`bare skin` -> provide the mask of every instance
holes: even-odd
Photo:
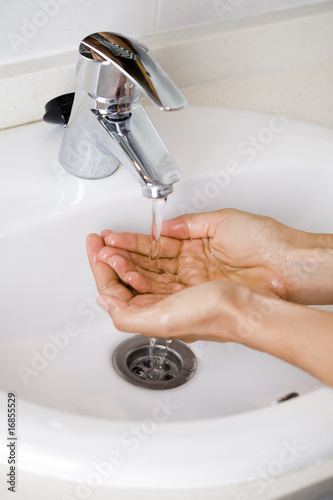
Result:
[[[141,234],[102,232],[106,245],[98,254],[98,259],[110,265],[121,279],[139,293],[147,293],[170,294],[209,281],[220,280],[229,281],[247,286],[265,293],[272,292],[286,300],[306,304],[326,304],[333,303],[333,288],[330,283],[333,278],[333,237],[329,235],[320,235],[302,232],[281,224],[273,219],[234,210],[222,210],[204,214],[191,214],[164,222],[162,230],[160,257],[157,264],[149,261],[150,236]]]
[[[129,332],[140,332],[147,336],[179,338],[187,342],[198,340],[228,341],[239,342],[259,350],[263,350],[297,365],[333,385],[333,314],[304,307],[287,301],[303,303],[333,303],[333,261],[330,235],[315,235],[295,230],[272,219],[233,210],[223,210],[211,213],[187,215],[164,223],[162,228],[161,251],[158,263],[148,261],[150,238],[146,235],[105,231],[100,235],[89,235],[87,245],[89,259],[100,295],[99,301],[102,307],[109,312],[117,328]]]

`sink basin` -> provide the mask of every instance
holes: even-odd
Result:
[[[112,353],[119,343],[130,336],[115,329],[110,319],[95,303],[97,294],[85,253],[86,234],[107,228],[149,233],[151,223],[151,202],[142,196],[140,187],[122,166],[110,178],[94,181],[75,178],[63,170],[57,159],[63,128],[37,123],[0,133],[2,161],[0,189],[1,216],[0,245],[2,259],[1,342],[0,358],[1,422],[6,420],[7,392],[14,392],[18,399],[19,469],[21,473],[67,482],[62,500],[81,498],[75,489],[103,487],[107,492],[122,491],[120,498],[139,498],[142,491],[201,491],[246,483],[261,470],[276,462],[283,467],[277,474],[287,474],[333,456],[333,390],[303,371],[271,356],[238,345],[197,342],[190,346],[197,358],[198,366],[195,376],[183,386],[167,391],[149,391],[129,384],[116,373],[111,364]],[[209,211],[229,207],[271,216],[288,225],[312,232],[333,232],[333,131],[279,116],[216,108],[190,107],[178,113],[162,113],[150,108],[149,113],[184,175],[167,202],[166,218],[189,212]],[[7,467],[7,450],[0,448],[0,467]],[[295,391],[299,396],[283,403],[275,404],[282,397]],[[206,492],[196,498],[210,498]],[[52,499],[52,487],[47,496]]]

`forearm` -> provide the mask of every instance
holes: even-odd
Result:
[[[266,352],[297,366],[313,375],[328,384],[333,386],[333,313],[328,312],[276,299],[255,294],[254,298],[246,312],[244,311],[238,324],[237,333],[239,342],[254,349]]]
[[[333,304],[333,235],[325,234],[313,234],[300,232],[299,241],[287,252],[285,267],[285,277],[288,288],[288,300],[302,304]]]

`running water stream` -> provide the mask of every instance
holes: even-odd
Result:
[[[164,212],[167,198],[161,198],[159,199],[152,199],[152,220],[151,237],[149,259],[151,266],[158,271],[158,260],[160,252],[160,238]],[[157,380],[163,375],[163,366],[171,340],[166,340],[166,346],[162,355],[158,356],[154,355],[154,348],[157,342],[157,338],[150,338],[150,344],[149,351],[151,367],[148,374],[151,379]]]
[[[154,267],[158,268],[158,262],[160,247],[160,238],[162,225],[163,221],[164,211],[167,199],[168,198],[160,198],[156,199],[152,199],[152,222],[151,233],[150,250],[149,257],[150,263],[154,265]]]

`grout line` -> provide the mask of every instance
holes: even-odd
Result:
[[[14,125],[7,127],[1,127],[0,130],[0,134],[4,132],[4,131],[8,131],[14,129],[16,129],[20,127],[24,127],[26,125],[31,125],[37,123],[43,122],[43,117],[36,119],[28,122],[15,125]]]

